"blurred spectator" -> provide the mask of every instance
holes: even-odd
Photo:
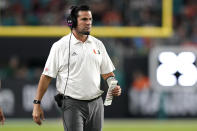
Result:
[[[16,22],[16,25],[25,25],[26,24],[23,18],[24,10],[21,4],[19,3],[15,3],[17,4],[13,5],[13,9],[15,13],[14,17]]]
[[[116,10],[110,10],[108,11],[103,15],[102,20],[104,25],[107,26],[118,26],[122,25],[122,18],[120,12],[119,12]]]
[[[150,86],[149,78],[146,76],[140,71],[136,71],[135,73],[134,71],[133,77],[133,81],[132,85],[131,85],[133,89],[137,91],[141,91],[145,89],[148,89]]]
[[[95,0],[90,3],[92,11],[93,15],[92,13],[93,17],[93,21],[94,20],[93,24],[97,26],[99,25],[103,25],[102,21],[103,13],[104,15],[109,6],[109,1],[103,0]]]
[[[65,20],[64,15],[66,3],[66,1],[58,0],[17,0],[19,1],[13,0],[8,1],[10,2],[5,2],[2,0],[0,2],[3,3],[0,7],[1,13],[1,20],[0,24],[3,25],[42,25],[40,24],[47,25],[61,25],[63,20],[64,22]]]
[[[37,68],[35,68],[34,71],[33,75],[33,79],[39,79],[43,71],[43,69],[39,67]]]
[[[144,111],[143,111],[147,104],[149,104],[150,100],[149,101],[150,91],[149,92],[150,85],[149,78],[143,74],[139,69],[138,71],[134,72],[133,75],[133,80],[131,84],[131,86],[129,90],[129,105],[130,111],[132,114],[145,113]]]
[[[15,75],[15,78],[20,79],[28,79],[29,77],[29,71],[27,66],[23,65],[19,68],[18,69]]]
[[[42,74],[42,69],[39,67],[34,67],[34,68],[26,66],[26,64],[25,63],[21,63],[18,56],[12,56],[6,65],[2,66],[0,69],[0,78],[3,79],[21,79],[26,80],[35,79],[37,80],[40,76],[41,72]]]
[[[46,11],[44,12],[42,17],[41,20],[43,25],[60,25],[65,24],[65,20],[64,15],[65,12],[64,9],[65,11],[64,7],[65,7],[64,3],[61,2],[63,1],[57,0],[51,0],[46,7]]]
[[[197,45],[197,19],[196,17],[196,22],[194,27],[192,31],[191,39],[194,44]]]
[[[12,56],[14,57],[11,57],[8,63],[8,66],[5,67],[1,70],[0,75],[2,76],[0,76],[2,79],[9,78],[7,77],[11,78],[15,77],[17,71],[20,63],[19,58],[16,56]]]
[[[61,1],[63,0],[11,0],[7,1],[3,0],[0,0],[0,8],[2,12],[1,17],[2,17],[1,22],[2,25],[60,25],[64,24],[65,18],[64,19],[65,14],[71,5],[78,5],[86,3],[90,5],[93,11],[94,20],[95,25],[126,25],[126,23],[130,23],[127,25],[132,25],[136,26],[141,25],[161,25],[160,15],[161,13],[161,2],[158,2],[158,0],[151,0],[147,1],[141,0],[133,0],[117,2],[113,1],[97,0],[90,1],[86,0],[67,1],[67,0]]]
[[[133,38],[133,41],[134,47],[137,53],[135,54],[144,54],[144,55],[148,54],[149,51],[152,47],[152,40],[149,38]]]
[[[0,0],[0,10],[5,10],[8,6],[8,1],[6,0]]]

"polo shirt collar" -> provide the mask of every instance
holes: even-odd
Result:
[[[92,39],[90,35],[88,35],[88,37],[86,41],[84,42],[87,43],[91,44],[92,43]]]
[[[73,34],[72,33],[71,40],[73,44],[77,44],[81,43],[81,41],[75,38],[77,37],[73,36],[75,35]],[[91,43],[92,41],[92,39],[89,34],[88,37],[86,41],[83,43]],[[71,36],[71,33],[70,34]]]

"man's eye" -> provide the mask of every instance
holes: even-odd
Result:
[[[85,21],[90,20],[91,21],[93,19],[83,18],[80,20]]]
[[[85,21],[88,20],[86,19],[88,18],[85,18],[81,20]]]

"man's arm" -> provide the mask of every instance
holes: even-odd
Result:
[[[121,89],[119,85],[117,85],[112,91],[112,95],[115,96],[120,96],[121,94]],[[112,72],[111,72],[107,74],[102,74],[103,79],[106,80],[107,80],[107,78],[111,77],[115,77],[115,74]]]
[[[115,77],[115,74],[112,72],[111,72],[107,74],[102,74],[103,79],[105,80],[110,77]]]
[[[0,121],[2,125],[4,124],[5,120],[4,113],[3,115],[3,111],[0,106]]]
[[[41,76],[38,86],[35,99],[36,100],[42,101],[41,100],[45,93],[52,79],[51,77],[45,75],[41,75]],[[39,125],[43,124],[42,123],[41,120],[42,119],[43,121],[44,119],[44,114],[42,109],[40,105],[41,104],[34,104],[32,116],[33,116],[34,123],[35,122]],[[41,116],[41,119],[40,118]]]

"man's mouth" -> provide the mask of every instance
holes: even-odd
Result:
[[[92,27],[88,26],[84,28],[87,30],[92,29],[90,28]]]

